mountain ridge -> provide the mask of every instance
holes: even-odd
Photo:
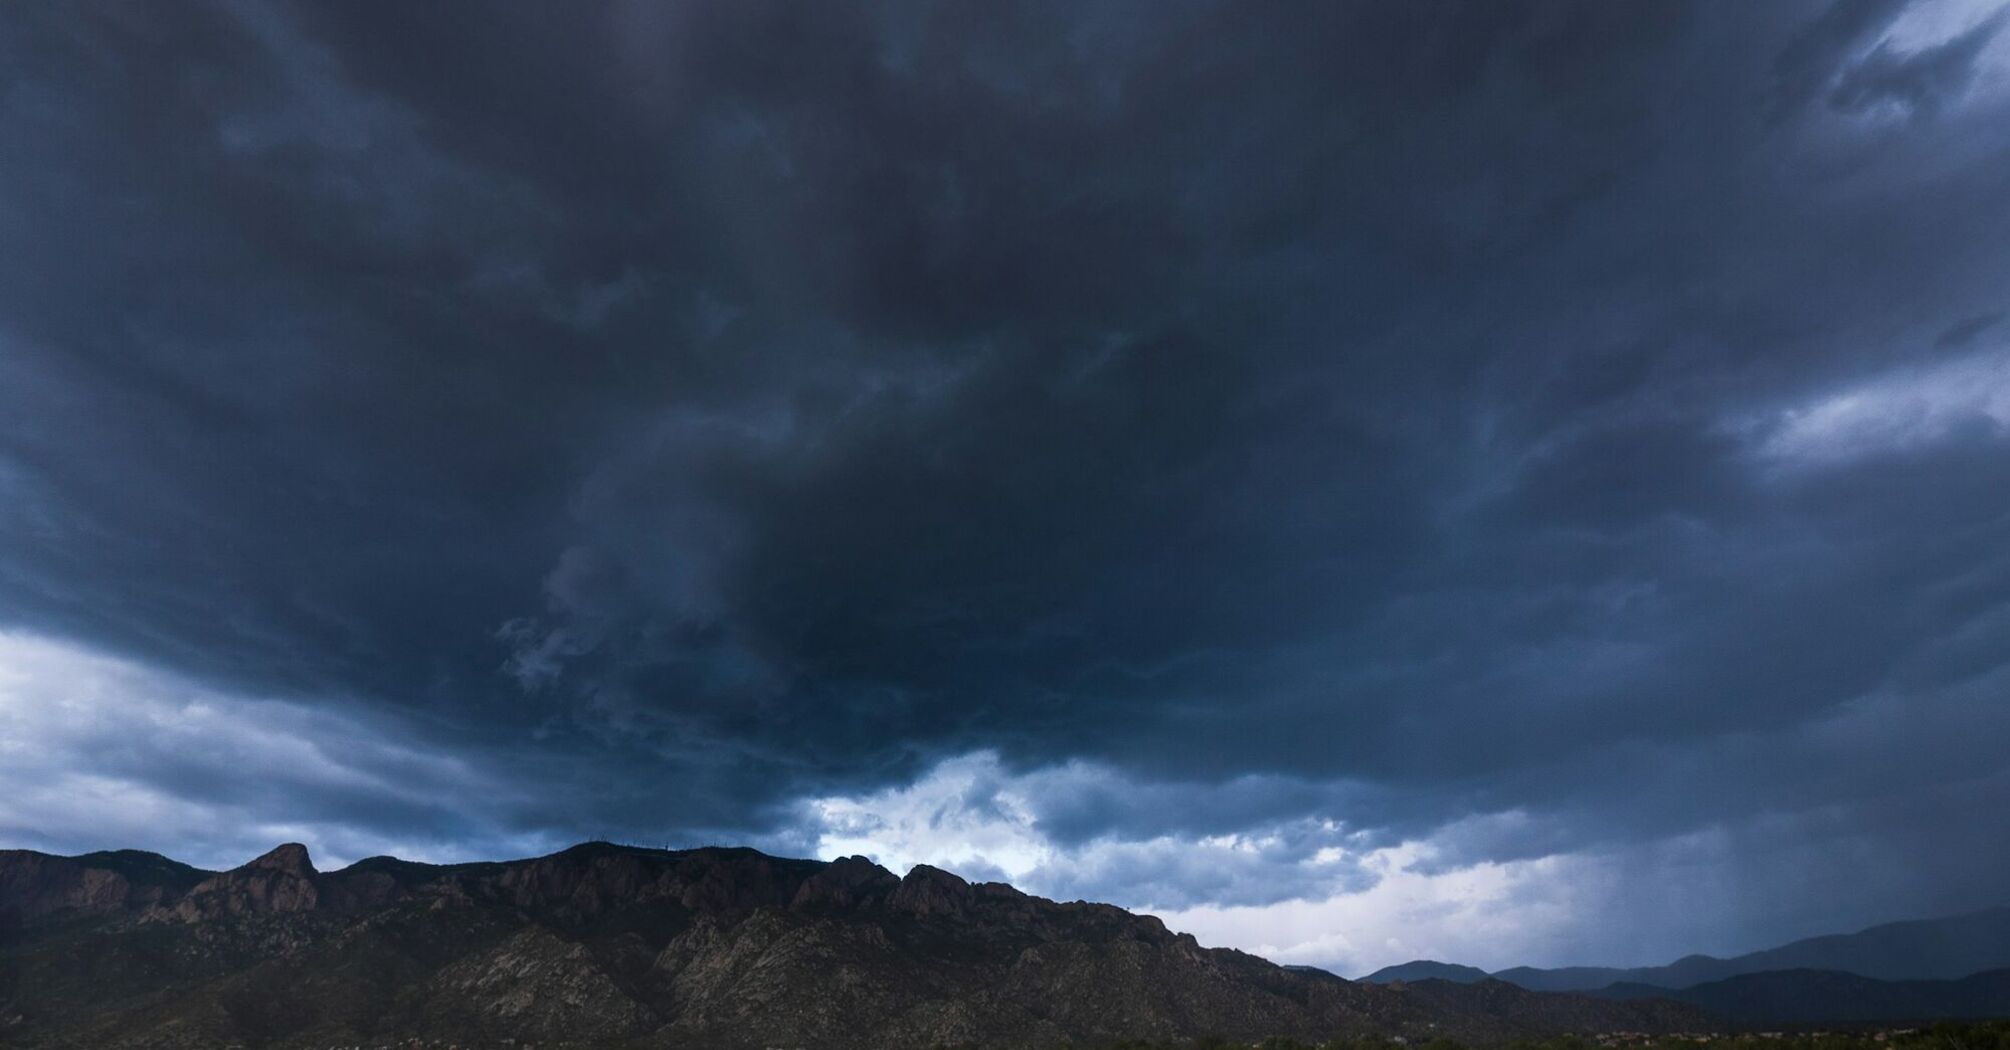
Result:
[[[1676,990],[1747,974],[1789,970],[1839,971],[1882,981],[1951,980],[2010,966],[2010,905],[1943,917],[1881,923],[1850,933],[1821,935],[1727,958],[1693,954],[1658,967],[1515,967],[1493,972],[1492,976],[1536,991],[1593,991],[1615,984],[1638,984]]]
[[[1401,990],[1294,972],[1234,949],[1207,948],[1154,917],[1095,902],[1054,902],[924,865],[899,877],[861,856],[830,862],[781,858],[734,846],[672,851],[587,842],[543,857],[446,866],[376,858],[320,873],[303,846],[290,843],[229,871],[209,872],[163,858],[118,854],[63,858],[23,851],[0,853],[0,1044],[23,1047],[321,1046],[425,1037],[471,1042],[653,1047],[1027,1045],[1129,1038],[1290,1036],[1314,1041],[1341,1034],[1452,1035],[1478,1045],[1569,1031],[1697,1029],[1707,1022],[1692,1006],[1535,993],[1494,980],[1470,987],[1423,981]]]
[[[1384,967],[1360,978],[1363,982],[1385,984],[1398,981],[1445,980],[1457,983],[1475,983],[1489,979],[1498,979],[1481,968],[1433,960],[1422,959]]]

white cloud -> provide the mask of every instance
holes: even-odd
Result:
[[[1908,54],[1944,44],[2002,15],[2007,7],[2006,0],[1915,0],[1892,23],[1883,39],[1894,50]],[[1977,57],[1975,91],[1996,92],[2010,85],[2010,33],[1998,32]]]
[[[805,820],[815,828],[816,853],[825,858],[862,853],[897,871],[925,862],[977,877],[1006,878],[1030,892],[1062,898],[1086,896],[1161,915],[1173,928],[1193,933],[1206,944],[1242,948],[1282,962],[1322,965],[1352,975],[1427,954],[1499,967],[1526,961],[1531,946],[1576,930],[1586,912],[1580,897],[1605,894],[1610,880],[1606,863],[1586,857],[1552,857],[1511,862],[1444,865],[1438,844],[1412,841],[1391,847],[1361,848],[1341,823],[1315,818],[1275,820],[1232,832],[1202,835],[1160,834],[1128,839],[1111,834],[1071,846],[1055,841],[1042,827],[1043,801],[1089,780],[1122,781],[1115,771],[1080,762],[1013,773],[990,751],[947,759],[909,785],[861,795],[817,798],[805,804]],[[1125,791],[1157,794],[1164,786],[1126,783]],[[1444,831],[1458,836],[1471,830],[1460,823]]]
[[[1048,818],[1088,786],[1198,816],[1185,787],[1129,779],[1116,769],[1080,761],[1014,772],[988,751],[949,758],[906,786],[805,802],[801,823],[822,858],[862,853],[899,872],[924,861],[976,878],[1002,878],[1043,897],[1096,899],[1155,914],[1208,945],[1240,948],[1280,962],[1321,966],[1350,977],[1414,958],[1434,958],[1483,967],[1658,964],[1695,951],[1732,955],[1803,936],[1992,903],[1992,888],[1922,901],[1909,862],[1876,847],[1885,832],[1856,827],[1821,805],[1764,807],[1759,789],[1748,813],[1634,840],[1593,837],[1543,854],[1525,849],[1556,816],[1514,811],[1463,816],[1403,842],[1374,842],[1336,820],[1302,817],[1254,816],[1234,831],[1123,830],[1120,822],[1085,842],[1050,833]],[[1934,783],[1914,783],[1886,769],[1890,797],[1872,804],[1896,814],[1948,807]],[[1750,762],[1780,764],[1784,776],[1805,766],[1807,742],[1771,736],[1752,741]],[[1643,792],[1669,776],[1668,791],[1684,790],[1705,768],[1686,765],[1673,771],[1638,768]],[[1946,764],[1959,777],[1989,776],[1997,767],[1977,755],[1946,754]],[[1817,739],[1817,765],[1865,769]],[[1856,730],[1837,729],[1844,752],[1859,747]],[[1930,821],[1896,815],[1890,819],[1928,831]],[[1938,718],[1913,704],[1909,718]]]
[[[2010,427],[2010,354],[1991,353],[1920,367],[1896,370],[1819,396],[1781,411],[1766,427],[1760,450],[1769,458],[1785,465],[1832,466],[1883,453],[1912,451],[1945,441],[1974,427],[1999,432]]]
[[[234,866],[284,840],[306,841],[324,868],[386,851],[421,860],[457,859],[499,849],[532,853],[547,843],[481,827],[483,811],[514,793],[464,760],[430,750],[397,726],[287,702],[234,696],[64,642],[24,634],[0,633],[0,845],[69,852],[120,847],[150,848],[205,867]]]
[[[1313,900],[1296,900],[1251,907],[1204,906],[1158,913],[1171,927],[1194,933],[1203,943],[1237,946],[1282,963],[1317,965],[1355,977],[1387,965],[1423,957],[1496,969],[1525,962],[1532,945],[1578,923],[1584,910],[1582,896],[1603,896],[1611,877],[1602,861],[1575,855],[1503,863],[1481,863],[1445,871],[1419,871],[1434,849],[1428,843],[1412,842],[1370,853],[1364,860],[1377,876],[1369,888]]]
[[[1039,830],[1022,791],[1015,791],[994,753],[980,752],[946,760],[912,784],[856,797],[834,796],[811,799],[804,805],[817,835],[817,855],[830,858],[860,853],[901,872],[921,862],[963,871],[997,872],[1016,881],[1054,861],[1056,851]]]
[[[1350,830],[1328,819],[1251,817],[1232,830],[1203,834],[1123,822],[1129,832],[1106,831],[1083,840],[1056,832],[1071,808],[1119,797],[1136,811],[1192,818],[1200,796],[1265,790],[1264,777],[1218,788],[1136,782],[1106,767],[1078,761],[1019,772],[1007,770],[995,752],[981,751],[946,759],[911,784],[858,795],[817,797],[800,804],[801,820],[821,857],[863,854],[897,871],[925,862],[978,878],[1002,879],[1049,897],[1113,899],[1132,907],[1182,907],[1204,900],[1234,904],[1321,893],[1359,878],[1358,855],[1346,847]]]

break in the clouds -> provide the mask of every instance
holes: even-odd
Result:
[[[870,854],[1154,909],[1210,940],[1353,970],[1417,954],[1489,963],[1638,962],[2000,902],[2010,724],[2010,14],[1973,0],[1841,0],[1827,5],[613,4],[575,11],[496,5],[211,4],[27,7],[0,18],[0,839],[45,849],[145,845],[217,865],[294,837],[339,860],[385,850],[438,859],[536,850],[584,836]]]

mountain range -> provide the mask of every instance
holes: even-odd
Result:
[[[1886,923],[1853,933],[1812,937],[1769,949],[1727,958],[1693,954],[1663,966],[1632,968],[1574,967],[1548,970],[1520,967],[1499,971],[1492,976],[1535,990],[1589,990],[1617,983],[1635,983],[1667,988],[1683,988],[1749,974],[1796,969],[1837,971],[1885,981],[1946,980],[2010,966],[2010,907],[1942,918]]]
[[[1619,1000],[1662,999],[1689,1003],[1724,1021],[1742,1024],[1887,1021],[2010,1016],[2010,907],[1957,916],[1883,924],[1849,934],[1820,936],[1730,958],[1692,955],[1663,966],[1628,968],[1595,967],[1513,968],[1489,973],[1479,968],[1431,960],[1419,960],[1380,969],[1361,979],[1367,983],[1387,984],[1438,981],[1466,984],[1495,980],[1538,991],[1572,992]]]
[[[1479,968],[1421,959],[1384,968],[1361,978],[1374,984],[1432,978],[1468,982],[1492,977],[1536,991],[1593,991],[1617,984],[1680,989],[1750,974],[1795,970],[1835,971],[1883,981],[1951,980],[1994,969],[2010,968],[2010,906],[1949,917],[1886,923],[1848,934],[1818,936],[1730,958],[1690,955],[1663,966],[1624,968],[1607,967],[1511,968],[1488,973]]]
[[[116,851],[68,857],[0,850],[0,1044],[12,1047],[320,1047],[436,1038],[466,1045],[641,1047],[997,1047],[1215,1035],[1244,1041],[1277,1034],[1309,1041],[1374,1032],[1422,1041],[1444,1034],[1478,1046],[1568,1032],[1700,1030],[1712,1022],[1690,1004],[1529,991],[1502,981],[1385,986],[1284,968],[1240,951],[1206,948],[1154,918],[1091,902],[1058,903],[921,865],[900,877],[863,858],[794,861],[744,849],[654,850],[593,842],[537,859],[437,866],[379,856],[333,872],[318,872],[304,847],[290,843],[229,872],[203,871],[151,853]]]

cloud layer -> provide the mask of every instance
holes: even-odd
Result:
[[[0,837],[47,849],[146,844],[219,864],[285,832],[342,858],[386,848],[438,858],[530,849],[589,835],[668,843],[726,840],[944,864],[1164,911],[1220,939],[1350,968],[1426,950],[1482,962],[1639,961],[1992,902],[2002,861],[2010,575],[2010,36],[2000,4],[1842,0],[1828,5],[925,5],[613,4],[580,13],[468,6],[239,5],[27,10],[0,34],[0,698],[7,722]]]

